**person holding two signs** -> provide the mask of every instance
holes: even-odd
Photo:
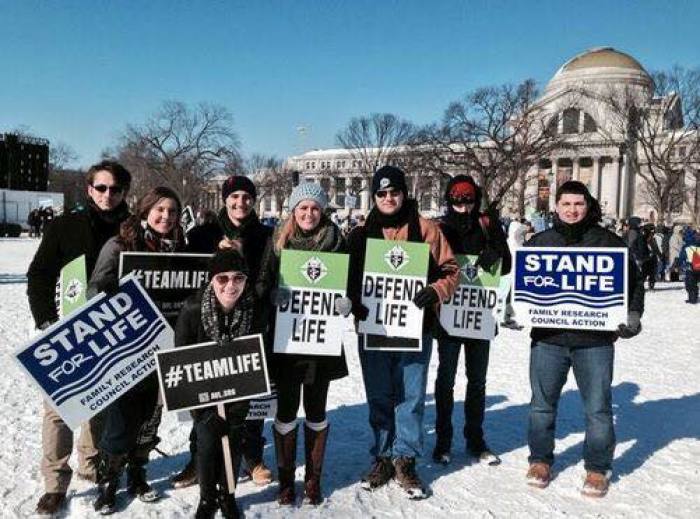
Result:
[[[464,434],[469,452],[476,458],[493,465],[501,461],[489,449],[484,439],[483,426],[485,408],[486,382],[490,344],[490,340],[448,336],[444,331],[438,339],[439,364],[435,386],[436,416],[436,444],[432,456],[436,463],[449,464],[452,439],[452,415],[454,400],[453,390],[461,346],[464,345],[467,385],[464,405],[465,421]],[[491,217],[480,212],[482,193],[471,176],[457,175],[451,179],[446,188],[447,213],[440,222],[440,227],[455,254],[464,254],[478,256],[475,266],[479,269],[489,270],[500,261],[502,274],[510,273],[512,260],[506,237],[495,215]]]
[[[413,295],[412,304],[427,310],[423,325],[422,346],[418,351],[368,351],[360,344],[360,358],[370,413],[370,424],[374,433],[374,444],[371,450],[376,460],[362,482],[363,488],[372,490],[383,486],[394,477],[410,498],[423,498],[427,494],[415,468],[415,459],[421,455],[423,443],[423,420],[428,366],[431,353],[433,336],[431,329],[435,316],[433,310],[440,302],[449,298],[457,285],[459,270],[450,246],[436,223],[419,216],[417,201],[409,199],[404,171],[392,166],[384,166],[375,172],[372,181],[373,207],[364,226],[356,227],[347,239],[351,255],[349,290],[354,316],[361,321],[366,320],[370,310],[362,304],[363,273],[368,239],[415,242],[429,244],[428,284]]]
[[[344,377],[348,374],[344,354],[337,356],[294,355],[277,353],[272,356],[271,368],[278,392],[278,405],[274,428],[274,434],[278,468],[279,489],[278,502],[283,505],[293,505],[296,499],[294,483],[297,431],[297,414],[303,387],[303,402],[305,414],[304,428],[306,461],[305,492],[306,501],[314,505],[322,503],[320,481],[329,426],[326,417],[326,404],[330,381]],[[328,196],[319,184],[303,183],[294,188],[289,199],[290,216],[278,229],[266,249],[256,289],[260,301],[271,299],[275,306],[284,306],[290,301],[289,291],[278,290],[280,258],[283,249],[340,253],[346,252],[346,243],[339,228],[323,212],[328,204]],[[348,315],[350,311],[349,299],[340,300],[345,311],[337,310]],[[269,336],[274,338],[274,332],[270,331]]]
[[[145,469],[149,454],[158,441],[156,433],[160,421],[161,407],[158,403],[158,389],[157,377],[155,372],[105,410],[103,430],[99,445],[101,459],[98,468],[98,497],[94,504],[95,510],[104,514],[114,511],[116,493],[123,464],[127,463],[127,492],[146,502],[155,501],[160,496],[147,484]],[[152,189],[138,201],[136,215],[129,217],[121,226],[119,234],[105,243],[98,258],[89,283],[87,294],[90,299],[99,292],[117,292],[119,284],[119,258],[122,251],[171,252],[181,251],[184,247],[184,234],[179,223],[181,206],[177,193],[166,187],[157,187]]]

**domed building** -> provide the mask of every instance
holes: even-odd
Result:
[[[627,120],[610,107],[630,99],[647,114],[660,118],[664,131],[682,130],[683,120],[680,97],[674,93],[664,97],[655,97],[653,80],[640,62],[624,53],[608,46],[588,50],[570,59],[559,68],[546,86],[537,104],[549,130],[560,135],[562,146],[548,156],[542,157],[525,176],[525,215],[554,210],[554,193],[558,185],[572,178],[585,183],[600,202],[604,215],[611,219],[625,218],[633,214],[654,219],[653,206],[638,173],[640,167],[645,167],[644,155],[629,138]],[[367,178],[361,174],[362,164],[346,149],[327,149],[313,151],[287,158],[286,167],[300,172],[301,180],[319,181],[328,189],[333,203],[339,208],[352,207],[366,213],[370,205]],[[688,187],[700,192],[697,160],[692,175],[686,175],[675,189],[668,212],[668,219],[689,221],[691,212],[683,203],[683,189]],[[416,193],[422,211],[430,215],[438,214],[441,209],[440,188],[436,186],[429,192]],[[515,188],[511,197],[506,196],[502,209],[505,214],[518,215]],[[279,209],[263,196],[260,213],[275,212]],[[409,179],[409,187],[418,185],[420,173]],[[398,166],[402,162],[399,152]],[[680,154],[682,150],[670,150]]]

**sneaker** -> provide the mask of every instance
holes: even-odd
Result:
[[[394,478],[406,493],[409,499],[423,499],[427,497],[426,491],[416,471],[415,464],[415,458],[409,457],[398,457],[393,460],[393,464],[395,472]]]
[[[499,456],[498,456],[489,449],[485,448],[480,451],[470,451],[473,457],[477,459],[479,463],[486,464],[490,466],[497,466],[501,464],[501,460]]]
[[[535,462],[530,464],[526,477],[528,485],[542,489],[547,487],[551,480],[551,469],[548,464],[541,462]]]
[[[451,461],[451,455],[449,451],[442,451],[436,448],[433,452],[432,456],[433,462],[443,465],[448,465]]]
[[[502,322],[501,325],[504,329],[505,328],[516,330],[521,330],[525,327],[524,326],[519,324],[516,320],[512,319],[508,319],[508,320]]]
[[[89,482],[93,483],[97,483],[97,473],[98,472],[95,471],[91,472],[78,472],[77,475],[78,479]]]
[[[195,462],[194,463],[194,459],[191,459],[182,471],[171,478],[171,482],[174,488],[178,489],[187,487],[192,486],[198,483],[198,480]]]
[[[605,474],[599,472],[587,471],[587,473],[582,490],[581,491],[582,495],[590,497],[602,497],[606,495],[608,491],[611,475],[611,471],[607,471]]]
[[[394,475],[394,467],[390,459],[386,457],[377,457],[370,470],[363,478],[361,482],[361,486],[363,489],[372,491],[385,485],[391,480]]]
[[[270,469],[265,466],[264,462],[260,462],[260,463],[256,465],[249,471],[249,475],[254,484],[258,486],[263,486],[267,485],[271,483],[273,479],[273,475]]]
[[[58,512],[58,511],[65,503],[66,493],[48,493],[43,494],[39,500],[36,509],[36,513],[39,515],[52,515]]]

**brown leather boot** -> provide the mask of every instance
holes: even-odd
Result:
[[[297,428],[284,435],[280,434],[273,426],[276,453],[278,469],[278,478],[279,482],[278,501],[279,505],[293,505],[296,499],[294,484],[295,475],[296,455]]]
[[[306,465],[305,480],[305,502],[314,505],[319,505],[323,500],[320,483],[325,451],[328,436],[329,426],[320,431],[314,430],[305,425],[304,429],[305,439],[305,461]]]

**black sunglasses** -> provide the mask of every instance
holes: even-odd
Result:
[[[122,186],[118,185],[109,186],[102,184],[98,184],[96,185],[92,185],[93,189],[101,193],[104,193],[109,190],[110,194],[119,194],[123,193],[124,189]]]
[[[382,199],[389,195],[393,198],[398,197],[401,192],[400,190],[390,189],[387,190],[379,190],[374,194],[378,197],[376,198]]]

